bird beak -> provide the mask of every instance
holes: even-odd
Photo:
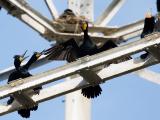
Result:
[[[28,50],[27,50],[21,55],[20,60],[21,62],[25,60],[25,59],[29,57],[30,56],[26,56],[25,58],[25,56]]]
[[[28,58],[29,56],[24,57],[22,56],[21,55],[20,60],[21,62]]]
[[[23,53],[25,54],[20,55],[23,57],[23,59],[26,54],[28,50],[27,50]]]
[[[85,21],[83,24],[82,22],[82,30],[86,30],[88,25],[87,24]]]

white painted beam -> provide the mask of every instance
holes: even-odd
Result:
[[[135,71],[134,73],[136,73],[136,75],[137,75],[145,80],[149,81],[153,83],[158,84],[160,85],[160,74],[150,70],[146,69],[142,69],[142,70]]]
[[[123,26],[119,28],[117,28],[116,32],[112,32],[114,33],[110,35],[112,35],[118,37],[120,36],[124,41],[128,40],[128,39],[136,37],[140,35],[142,31],[142,29],[141,31],[142,27],[137,27],[140,26],[138,25],[143,26],[143,24],[142,19],[141,21],[135,22],[131,24],[124,26]],[[12,67],[10,67],[0,71],[0,80],[2,80],[7,79],[9,74],[14,70],[14,69],[13,65]],[[45,56],[44,58],[39,60],[32,66],[31,65],[31,69],[34,68],[35,68],[42,65],[49,63],[47,62],[52,62],[47,60],[46,61]],[[102,31],[105,33],[105,30],[104,27]],[[126,30],[128,29],[130,32],[130,33]],[[101,28],[98,27],[98,29],[101,29]],[[22,63],[24,64],[27,62]],[[123,41],[118,41],[121,42]],[[100,31],[102,30],[98,30]]]
[[[65,120],[91,120],[91,99],[89,99],[85,97],[81,94],[81,90],[77,90],[77,91],[69,93],[70,94],[66,94],[65,99],[66,97],[65,102]],[[82,80],[84,79],[80,77],[75,78],[77,77],[67,77],[66,80],[68,81],[72,81],[73,78],[76,82],[77,79],[79,82],[79,79]]]
[[[59,17],[58,12],[53,2],[53,0],[45,0],[45,2],[51,15],[53,19],[57,19]]]
[[[108,67],[103,69],[104,70],[99,71],[98,74],[102,79],[104,81],[102,81],[103,83],[108,80],[110,80],[116,77],[122,76],[122,75],[130,73],[136,71],[140,69],[142,69],[151,65],[159,63],[153,58],[149,58],[148,60],[144,61],[138,58],[130,60],[117,64],[112,64]],[[43,102],[47,100],[52,99],[56,97],[64,95],[72,92],[83,88],[89,85],[88,84],[88,83],[81,78],[82,77],[77,77],[77,78],[69,80],[70,81],[64,81],[66,82],[59,83],[51,87],[45,88],[41,90],[39,95],[32,95],[31,93],[31,97],[38,105],[38,103]],[[17,110],[22,107],[16,102],[15,101],[12,105],[6,106],[0,106],[0,115],[3,115],[13,111]]]
[[[105,64],[108,62],[115,61],[115,60],[127,55],[127,56],[138,52],[143,50],[147,48],[155,45],[160,43],[160,41],[159,34],[154,34],[151,36],[149,36],[144,39],[130,43],[129,44],[118,47],[92,56],[87,56],[76,61],[63,66],[56,69],[45,72],[22,80],[18,80],[14,82],[14,85],[6,85],[0,88],[0,99],[1,99],[8,96],[13,93],[17,92],[21,90],[26,90],[31,88],[49,83],[65,77],[67,77],[74,74],[79,73],[79,71],[84,69],[88,69],[99,66],[100,65]]]
[[[122,6],[124,4],[125,0],[113,0],[111,3],[105,10],[100,17],[96,20],[95,24],[99,25],[104,26],[109,23],[111,19],[112,19]]]
[[[69,10],[70,8],[78,17],[80,14],[80,4],[81,4],[80,0],[67,0],[68,6]]]
[[[60,41],[67,40],[71,38],[74,38],[78,40],[81,40],[83,35],[81,34],[64,33],[58,32],[54,29],[53,25],[52,25],[53,23],[43,16],[38,12],[32,8],[23,0],[19,1],[15,0],[8,0],[11,4],[15,5],[19,12],[15,17],[16,17],[28,25],[35,30],[45,38],[48,40],[55,40]],[[96,41],[105,41],[109,39],[111,40],[112,39],[116,41],[117,40],[116,37],[113,36],[91,35],[92,39]],[[4,0],[0,0],[0,4],[3,6],[6,1]],[[6,10],[10,9],[8,5],[6,8]],[[96,28],[95,29],[96,31]]]
[[[80,14],[81,16],[85,16],[88,20],[88,21],[93,22],[94,20],[94,0],[79,0],[80,4]]]
[[[141,31],[143,29],[144,25],[144,20],[141,20],[134,22],[130,24],[126,25],[123,26],[118,28],[114,33],[108,34],[108,35],[116,37],[121,36],[122,36],[133,33],[134,32]]]

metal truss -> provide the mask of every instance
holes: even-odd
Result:
[[[1,5],[12,15],[16,17],[28,25],[35,30],[41,35],[48,40],[53,40],[60,41],[67,40],[72,37],[73,38],[77,39],[81,39],[82,35],[81,34],[65,33],[60,32],[55,29],[56,28],[57,28],[56,24],[52,23],[50,20],[43,16],[37,11],[30,6],[29,5],[26,1],[22,0],[21,1],[15,0],[0,0],[0,5]],[[119,37],[123,38],[124,35],[134,32],[143,28],[143,24],[142,22],[138,22],[133,24],[122,27],[113,29],[112,35],[111,33],[111,29],[110,29],[103,27],[103,28],[96,25],[96,26],[91,27],[90,31],[93,32],[99,32],[106,33],[106,35],[109,31],[110,34],[106,36],[107,35],[102,36],[95,35],[91,35],[92,39],[99,42],[99,41],[103,41],[103,42],[109,39],[114,39],[120,41],[122,40],[123,42],[123,39],[116,39]],[[135,28],[130,31],[128,32],[123,28],[125,27],[126,30],[128,26],[129,29],[131,29],[132,27]],[[74,29],[76,28],[74,27],[73,27]],[[117,34],[119,36],[116,36]],[[141,23],[141,27],[140,25]],[[115,33],[116,35],[114,35]],[[119,35],[120,33],[120,37]],[[67,25],[66,26],[67,28]]]
[[[160,59],[158,50],[160,42],[160,33],[155,33],[143,39],[138,40],[121,46],[92,56],[88,56],[81,58],[74,62],[52,70],[47,71],[25,79],[19,79],[8,84],[0,87],[0,99],[6,98],[11,95],[14,96],[15,100],[11,105],[0,105],[0,116],[20,109],[26,106],[32,106],[50,99],[70,93],[91,85],[102,84],[106,81],[119,76],[125,75],[129,73],[134,72],[141,77],[158,84],[157,78],[159,78],[159,75],[151,71],[145,70],[140,70],[142,69],[155,64],[159,63]],[[69,39],[70,38],[74,38],[80,41],[83,35],[79,32],[80,33],[74,33],[75,25],[70,26],[70,24],[64,24],[61,27],[58,22],[52,20],[52,21],[42,15],[28,4],[26,0],[0,0],[0,5],[7,10],[9,14],[17,18],[29,26],[33,29],[48,41],[52,41],[61,42]],[[106,26],[121,7],[124,4],[125,0],[113,0],[112,2],[99,17],[95,22],[91,19],[89,19],[94,25],[89,29],[90,35],[94,41],[98,43],[102,43],[108,40],[113,40],[118,43],[126,41],[135,37],[139,36],[142,30],[143,26],[143,20],[137,21],[124,26],[116,27],[112,27]],[[77,0],[78,3],[75,12],[79,15],[89,16],[90,18],[94,17],[92,0],[85,0],[80,2]],[[106,64],[111,63],[124,56],[132,55],[140,52],[147,49],[150,53],[150,55],[147,59],[143,60],[139,58],[134,58],[130,60],[116,64],[112,64],[106,67],[105,68]],[[72,78],[70,79],[47,88],[42,89],[39,94],[34,93],[31,89],[37,86],[41,85],[45,85],[67,77]],[[52,0],[44,0],[54,20],[58,18],[59,14]],[[8,75],[14,70],[14,67],[10,67],[10,68],[0,71],[0,79],[6,79]],[[40,60],[36,62],[32,68],[38,67],[45,64],[49,62],[44,55]],[[75,8],[74,2],[72,5],[72,0],[68,0],[69,2],[69,8]],[[86,3],[86,6],[83,6],[86,12],[82,11],[82,3]],[[70,32],[63,31],[64,29],[67,30],[70,28]],[[104,66],[100,69],[95,69],[100,66]],[[90,5],[89,9],[87,9],[87,5]],[[92,81],[90,81],[91,75],[92,74]],[[101,33],[100,35],[94,33]],[[154,74],[154,77],[151,76]]]
[[[8,85],[2,86],[0,89],[0,99],[4,98],[11,95],[18,94],[23,94],[23,92],[32,88],[40,85],[44,85],[72,75],[79,74],[83,77],[83,74],[81,74],[81,71],[85,70],[92,70],[97,67],[101,65],[104,65],[110,62],[112,62],[118,59],[123,56],[135,54],[148,48],[157,48],[157,46],[160,42],[159,33],[157,33],[142,39],[141,39],[135,42],[130,43],[114,49],[110,50],[91,56],[87,56],[76,61],[55,69],[42,73],[35,75],[35,76],[24,79],[20,79],[11,83]],[[148,59],[144,60],[142,60],[138,58],[133,59],[117,64],[111,64],[110,66],[103,69],[97,72],[98,73],[94,72],[94,74],[97,74],[101,79],[100,83],[102,83],[113,78],[133,72],[158,63],[159,61],[153,57],[151,55]],[[84,78],[79,79],[79,77],[74,79],[54,85],[51,87],[41,90],[39,95],[37,94],[33,94],[33,92],[28,93],[28,96],[37,104],[44,101],[63,95],[80,89],[86,87],[93,84],[88,81],[82,79]],[[11,105],[9,105],[0,107],[0,113],[1,115],[14,111],[23,107],[23,104],[20,105],[19,102],[15,102]],[[95,83],[95,84],[99,84],[99,83]]]

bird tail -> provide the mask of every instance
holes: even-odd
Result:
[[[24,118],[29,118],[30,116],[30,111],[36,111],[38,109],[38,105],[31,108],[27,109],[24,109],[18,110],[18,114]]]
[[[29,109],[32,111],[36,111],[38,109],[38,105],[36,106],[35,106]]]
[[[97,86],[92,86],[85,88],[83,88],[81,92],[83,95],[83,96],[88,98],[88,99],[97,97],[98,96],[101,94],[102,90],[100,86],[101,85],[95,85]]]
[[[24,118],[29,118],[30,116],[30,109],[20,109],[22,110],[18,110],[18,114]]]

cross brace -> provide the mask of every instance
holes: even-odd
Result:
[[[41,90],[39,95],[31,94],[29,95],[33,101],[38,104],[38,103],[43,102],[47,100],[53,99],[53,98],[64,95],[83,88],[88,86],[89,84],[85,81],[84,81],[82,77],[77,77],[77,78],[57,84],[51,87],[46,88]],[[152,57],[145,61],[141,60],[138,58],[130,60],[117,64],[113,64],[106,68],[98,72],[98,76],[102,79],[103,82],[122,75],[130,73],[137,70],[142,69],[151,65],[157,64],[159,62],[154,59]],[[13,104],[6,106],[8,105],[1,105],[0,108],[0,115],[3,115],[17,110],[23,107],[16,101],[14,101]]]
[[[0,5],[4,7],[12,15],[16,17],[28,25],[35,30],[41,35],[48,40],[55,40],[60,41],[67,40],[72,37],[78,40],[80,40],[82,39],[82,35],[81,34],[65,33],[59,32],[55,29],[56,25],[51,21],[45,17],[43,16],[37,11],[31,7],[29,5],[26,1],[22,0],[21,1],[17,0],[0,0]],[[114,39],[118,37],[114,35],[111,34],[106,36],[104,35],[105,36],[98,35],[91,35],[92,39],[96,41],[105,41],[109,39],[113,39],[116,43],[117,40],[120,41],[119,39]],[[90,28],[90,31],[92,31],[96,32],[100,30],[103,34],[104,33],[110,32],[110,29],[101,27],[99,30],[99,27],[98,26],[94,26]],[[125,30],[123,33],[123,26],[121,31],[121,28],[117,29],[116,30],[114,33],[114,31],[112,32],[113,34],[116,32],[116,35],[120,32],[122,36],[118,36],[123,38],[123,35],[129,34],[127,31],[127,34]],[[137,26],[136,30],[142,29],[143,22],[142,24],[142,21],[140,27],[139,24],[135,24],[133,27]],[[134,29],[129,32],[135,32],[135,29]],[[127,26],[129,27],[133,26],[131,25],[133,24],[129,25]]]
[[[96,67],[105,64],[109,62],[112,62],[116,60],[121,58],[121,57],[130,55],[141,51],[147,49],[145,48],[151,47],[160,43],[160,41],[159,34],[154,34],[150,36],[149,36],[144,39],[139,40],[122,46],[106,51],[92,56],[87,56],[83,58],[81,58],[74,62],[52,70],[39,74],[35,76],[20,80],[14,82],[14,85],[6,85],[0,88],[0,99],[1,99],[10,95],[16,92],[25,90],[33,88],[37,86],[43,85],[57,80],[60,79],[67,77],[71,75],[77,74],[82,70],[95,68]]]

